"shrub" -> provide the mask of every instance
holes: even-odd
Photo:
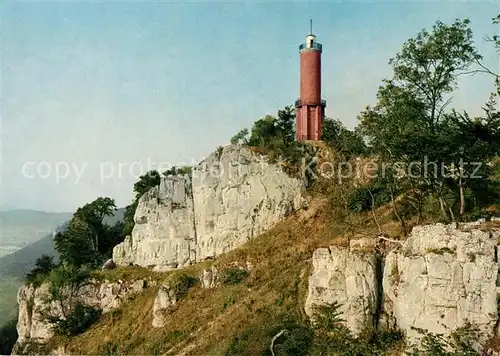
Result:
[[[190,288],[196,284],[197,279],[182,272],[180,273],[176,273],[170,276],[168,282],[169,286],[174,292],[176,296],[183,297],[187,293]]]
[[[247,277],[248,273],[248,271],[244,269],[238,268],[227,268],[222,271],[220,276],[220,280],[221,284],[226,285],[235,285],[240,283],[243,279]]]
[[[42,256],[38,258],[35,263],[35,267],[26,275],[26,279],[27,283],[34,284],[32,285],[39,286],[46,279],[49,274],[56,266],[53,261],[53,257],[48,255],[42,254]]]
[[[77,302],[69,314],[64,318],[55,317],[52,319],[53,329],[56,334],[67,336],[74,336],[79,334],[86,330],[94,323],[99,320],[101,313],[100,309],[85,305],[81,302]]]
[[[482,334],[478,328],[470,323],[467,323],[463,326],[458,328],[447,336],[435,333],[431,333],[426,330],[418,328],[412,328],[415,330],[422,336],[418,345],[412,345],[410,355],[414,356],[423,355],[450,356],[473,356],[478,354],[475,348],[476,344],[481,338]]]
[[[390,201],[390,192],[388,187],[381,179],[377,179],[366,186],[363,186],[356,189],[349,195],[348,200],[349,209],[354,212],[362,212],[371,210],[372,208],[376,208]]]

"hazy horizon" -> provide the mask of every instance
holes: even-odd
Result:
[[[309,30],[309,18],[313,18],[313,29],[323,47],[322,66],[322,96],[327,101],[326,116],[341,120],[352,129],[356,124],[356,116],[365,106],[375,104],[377,88],[392,73],[387,61],[395,56],[403,43],[424,28],[430,29],[437,19],[449,24],[456,18],[469,18],[477,47],[489,67],[498,68],[498,52],[483,39],[498,32],[491,19],[499,12],[499,6],[493,2],[385,3],[380,2],[222,3],[165,2],[145,3],[24,3],[5,2],[3,6],[2,125],[2,175],[1,210],[35,210],[49,212],[70,212],[100,196],[111,196],[121,208],[131,202],[133,183],[153,162],[166,165],[197,162],[221,145],[227,144],[232,135],[267,114],[275,115],[278,110],[296,101],[299,89],[299,47]],[[461,78],[451,107],[478,115],[493,89],[493,77],[478,74]],[[65,163],[69,170],[66,178],[57,181],[53,170],[59,163]]]

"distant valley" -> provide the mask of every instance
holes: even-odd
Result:
[[[64,229],[65,223],[71,219],[73,213],[53,213],[29,210],[0,211],[0,229],[1,233],[0,244],[0,325],[16,316],[16,297],[18,288],[22,285],[24,277],[33,267],[37,258],[44,254],[58,258],[53,242],[53,233]],[[109,218],[107,223],[112,224],[123,219],[124,209],[118,209],[113,217]]]

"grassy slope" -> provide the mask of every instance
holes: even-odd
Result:
[[[172,313],[168,324],[162,328],[155,329],[151,327],[153,302],[156,295],[157,287],[153,287],[130,302],[119,311],[109,314],[85,333],[70,340],[59,339],[57,343],[67,344],[67,352],[81,354],[104,354],[108,353],[129,354],[222,355],[230,348],[236,355],[257,355],[268,350],[271,338],[283,327],[286,318],[292,317],[304,321],[306,317],[303,311],[312,254],[315,248],[333,243],[345,243],[343,236],[347,226],[335,222],[329,215],[328,206],[318,209],[319,215],[311,214],[312,209],[303,213],[309,217],[304,222],[296,215],[289,218],[270,231],[251,241],[242,247],[220,257],[215,263],[220,267],[236,261],[242,263],[250,261],[254,266],[249,276],[240,285],[220,287],[212,290],[204,290],[197,286],[193,287]],[[353,236],[365,235],[375,236],[376,230],[367,215],[356,222],[361,228],[354,227]],[[196,277],[207,263],[182,270]],[[141,269],[128,270],[128,279],[135,274],[148,273]],[[166,278],[167,273],[160,276],[156,273],[155,278]]]

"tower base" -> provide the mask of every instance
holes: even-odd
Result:
[[[299,141],[317,141],[321,140],[322,134],[322,126],[324,115],[324,111],[325,107],[322,105],[300,105],[296,107],[296,140]]]

